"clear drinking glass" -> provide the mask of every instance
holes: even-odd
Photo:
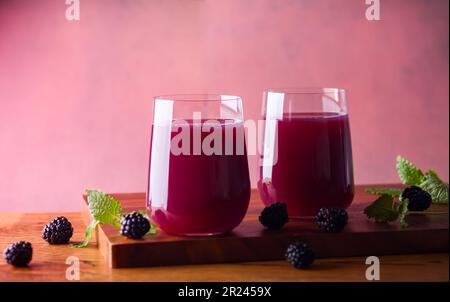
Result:
[[[250,194],[250,182],[244,131],[242,104],[241,97],[226,95],[171,95],[154,98],[154,110],[151,141],[147,198],[147,209],[150,217],[160,228],[168,233],[191,236],[202,236],[219,234],[231,231],[243,220],[249,204]]]
[[[289,217],[308,217],[315,216],[321,207],[332,207],[347,208],[352,202],[354,195],[354,187],[351,140],[345,90],[334,88],[319,88],[315,89],[289,89],[269,90],[264,92],[263,117],[265,121],[264,126],[263,149],[260,164],[258,187],[261,198],[266,205],[279,201],[287,203]]]

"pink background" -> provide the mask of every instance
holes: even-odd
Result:
[[[80,209],[80,196],[85,188],[92,187],[111,192],[144,191],[146,186],[151,102],[153,95],[194,91],[227,92],[243,96],[246,118],[259,118],[263,89],[269,87],[303,86],[342,87],[348,89],[356,180],[358,184],[398,182],[393,162],[397,154],[402,154],[424,168],[434,167],[448,182],[449,148],[449,77],[448,0],[381,0],[381,21],[368,22],[365,18],[365,0],[196,0],[163,1],[135,0],[81,0],[81,20],[73,23],[65,20],[65,0],[0,0],[0,211],[59,211]],[[256,158],[250,158],[253,185],[256,179]]]

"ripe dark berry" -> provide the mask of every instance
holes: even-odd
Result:
[[[311,266],[315,259],[315,255],[314,251],[310,245],[307,242],[303,241],[301,242],[296,242],[289,245],[286,252],[285,256],[287,261],[293,266],[298,269],[306,269]]]
[[[316,216],[316,220],[320,230],[327,232],[335,233],[339,232],[344,229],[347,224],[348,218],[348,214],[344,209],[338,208],[321,208]]]
[[[423,211],[429,208],[432,202],[432,198],[430,194],[419,187],[415,186],[411,186],[404,189],[401,196],[404,200],[406,197],[409,201],[408,208],[408,210],[413,211]]]
[[[133,212],[125,215],[121,218],[121,224],[120,233],[124,236],[134,239],[138,239],[143,237],[150,229],[150,224],[148,219],[141,214],[137,212]]]
[[[259,220],[261,224],[269,229],[279,229],[285,225],[288,221],[287,203],[277,202],[264,208],[259,217]]]
[[[71,224],[67,218],[63,216],[60,216],[47,223],[42,232],[42,238],[51,244],[63,244],[68,243],[73,234],[73,228]]]
[[[5,248],[4,253],[4,257],[6,262],[14,266],[20,267],[27,266],[30,261],[31,261],[32,257],[32,247],[31,243],[24,241],[19,241],[12,244]]]

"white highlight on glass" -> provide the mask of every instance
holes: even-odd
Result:
[[[277,121],[283,119],[283,112],[284,100],[285,96],[284,93],[272,92],[267,92],[267,99],[265,127],[264,135],[263,158],[263,179],[272,179],[272,169],[276,162],[277,158],[277,145],[276,141],[277,133]]]
[[[152,147],[155,144],[160,144],[159,148],[152,148],[152,153],[151,157],[150,170],[150,175],[158,175],[158,177],[151,177],[150,180],[149,200],[151,200],[153,207],[159,207],[166,210],[167,208],[169,169],[169,164],[171,148],[171,135],[173,111],[173,100],[158,100],[155,101],[154,111],[155,110],[153,126],[152,143]]]

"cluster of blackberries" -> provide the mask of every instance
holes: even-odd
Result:
[[[342,231],[347,224],[348,218],[348,214],[344,209],[338,208],[321,208],[316,217],[316,221],[321,231],[333,233]],[[296,268],[301,269],[306,269],[311,266],[315,259],[315,252],[309,243],[305,241],[291,243],[287,249],[285,256],[287,261]]]
[[[316,217],[316,221],[320,230],[333,233],[342,231],[347,224],[348,219],[348,215],[345,209],[337,208],[321,208]],[[315,257],[315,253],[310,244],[304,241],[291,243],[287,249],[285,255],[286,260],[294,267],[300,269],[304,269],[309,268],[314,261]],[[282,202],[275,202],[264,208],[259,217],[260,223],[265,227],[272,230],[281,229],[288,221],[288,215],[287,204]]]
[[[69,220],[66,217],[60,216],[55,218],[44,226],[41,237],[45,240],[50,244],[61,244],[68,243],[73,234],[73,228]],[[28,265],[32,258],[33,251],[31,243],[26,241],[18,241],[6,247],[3,253],[5,258],[6,262],[14,266],[21,267]]]
[[[306,269],[311,266],[315,259],[315,253],[310,244],[305,241],[295,242],[289,245],[286,251],[285,257],[288,262],[294,267],[298,269]]]
[[[65,244],[69,242],[73,234],[73,228],[71,223],[65,216],[59,216],[46,224],[42,231],[41,237],[50,244]],[[151,226],[148,219],[138,212],[135,212],[125,215],[121,219],[121,226],[120,233],[124,236],[135,239],[141,238],[149,231]],[[30,242],[22,241],[18,241],[8,246],[4,251],[4,257],[7,263],[16,266],[26,266],[32,260],[32,246]]]
[[[337,208],[321,208],[316,216],[316,220],[320,230],[327,232],[334,232],[332,233],[340,232],[347,224],[348,219],[348,215],[345,209]],[[289,220],[288,215],[287,204],[282,202],[275,202],[264,208],[259,217],[260,223],[266,228],[274,230],[282,228]]]
[[[336,233],[342,231],[347,224],[348,219],[348,215],[345,209],[339,208],[321,208],[318,213],[316,217],[316,221],[319,227],[319,229],[325,232]]]
[[[15,266],[20,267],[27,266],[31,260],[33,251],[32,246],[30,242],[22,241],[17,242],[13,243],[5,248],[4,253],[4,257],[7,263]]]
[[[404,190],[401,195],[401,198],[406,199],[406,197],[409,201],[408,206],[408,210],[413,211],[423,211],[429,208],[432,202],[432,198],[430,194],[424,190],[419,187],[415,186],[412,186],[405,189]]]
[[[262,225],[267,228],[273,230],[282,228],[288,221],[287,203],[277,202],[271,204],[263,209],[259,217],[259,220]]]
[[[121,220],[121,224],[120,233],[124,236],[129,237],[127,238],[137,239],[141,238],[149,231],[151,226],[148,219],[141,214],[137,212],[133,212],[122,216]]]
[[[69,220],[65,216],[61,216],[53,219],[53,220],[46,224],[42,232],[42,239],[46,240],[50,244],[63,244],[68,243],[73,234],[73,228]]]

